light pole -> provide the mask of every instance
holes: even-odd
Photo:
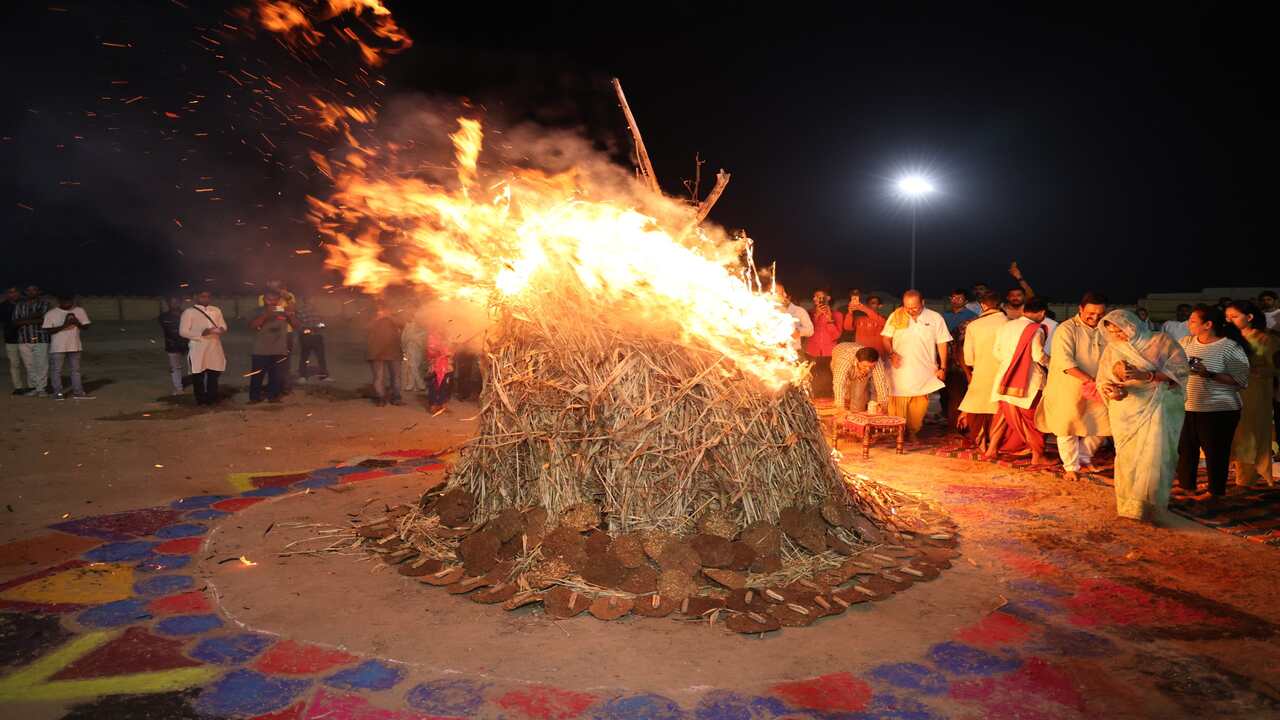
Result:
[[[910,271],[910,289],[916,289],[916,216],[918,206],[923,199],[936,190],[930,178],[915,173],[901,177],[896,184],[896,189],[899,196],[911,205],[911,248]]]

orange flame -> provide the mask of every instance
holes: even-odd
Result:
[[[413,45],[412,40],[396,23],[389,10],[378,0],[327,0],[325,12],[315,13],[324,21],[332,20],[349,13],[374,35],[390,44],[386,48],[376,48],[362,40],[358,34],[345,26],[338,28],[330,36],[356,45],[365,63],[371,66],[377,66],[384,62],[384,53],[400,53]],[[327,33],[316,28],[307,11],[290,0],[257,0],[258,23],[264,29],[281,34],[289,41],[297,44],[314,47],[322,42]]]
[[[463,117],[453,135],[458,187],[450,190],[418,178],[380,172],[380,157],[358,167],[347,164],[333,176],[337,188],[328,202],[312,198],[312,220],[329,238],[327,266],[343,271],[346,284],[377,293],[393,283],[423,284],[444,297],[459,298],[519,312],[540,312],[552,318],[556,302],[576,302],[595,308],[615,326],[620,325],[712,349],[724,355],[731,365],[775,389],[799,379],[799,368],[790,341],[793,323],[772,298],[755,292],[741,279],[736,244],[715,240],[697,225],[692,209],[669,199],[651,197],[644,213],[619,189],[584,186],[585,178],[572,171],[556,175],[514,169],[487,189],[479,185],[478,164],[482,141],[481,123]]]

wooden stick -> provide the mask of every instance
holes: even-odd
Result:
[[[702,222],[706,217],[723,192],[730,179],[731,174],[722,169],[717,173],[715,185],[706,198],[699,204],[697,216],[697,222]]]
[[[637,123],[626,99],[619,79],[613,77],[612,82],[621,105],[627,122],[632,135],[641,176],[645,179],[650,188],[655,192],[661,193],[655,173],[646,149]]]

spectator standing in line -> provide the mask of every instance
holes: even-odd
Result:
[[[1258,295],[1258,304],[1266,319],[1266,329],[1273,331],[1280,330],[1280,302],[1277,297],[1277,292],[1270,290],[1265,290]]]
[[[774,285],[774,291],[780,302],[784,311],[793,318],[792,346],[799,354],[802,349],[804,339],[812,336],[814,329],[808,312],[802,307],[793,303],[789,294],[780,282]]]
[[[844,316],[843,330],[853,332],[852,340],[860,346],[874,348],[881,356],[885,355],[884,344],[881,334],[884,328],[885,318],[879,312],[882,303],[878,296],[872,295],[867,297],[864,304],[861,290],[856,289],[851,292],[848,307]]]
[[[12,394],[16,396],[26,395],[29,391],[28,384],[19,349],[19,327],[14,320],[14,315],[22,297],[17,287],[10,287],[6,291],[4,300],[0,304],[0,323],[3,327],[3,336],[11,381],[13,388]]]
[[[325,336],[326,323],[315,311],[315,303],[310,300],[304,300],[297,303],[296,321],[298,325],[298,341],[297,345],[299,354],[298,371],[301,382],[305,383],[313,377],[325,382],[331,381],[327,368]],[[317,366],[313,369],[310,361],[314,356]]]
[[[91,324],[84,309],[75,304],[75,297],[69,294],[59,295],[57,307],[48,311],[44,316],[42,328],[50,332],[51,381],[54,398],[62,401],[68,396],[63,392],[62,373],[64,365],[69,365],[71,385],[71,398],[78,400],[94,399],[85,392],[83,387],[80,362],[82,349],[81,329]]]
[[[1180,341],[1189,335],[1188,320],[1193,307],[1188,304],[1180,304],[1176,307],[1175,314],[1175,319],[1164,322],[1161,327],[1161,331],[1168,335],[1176,341]]]
[[[454,353],[446,338],[440,332],[428,331],[424,351],[428,372],[426,379],[426,389],[428,397],[429,410],[433,416],[444,412],[450,398],[454,377]]]
[[[291,317],[296,315],[298,300],[297,296],[288,290],[284,281],[277,279],[267,281],[263,294],[258,295],[258,307],[265,306],[266,293],[273,291],[279,295],[280,299],[279,303]],[[292,393],[293,387],[290,365],[286,363],[281,372],[281,394],[286,395]],[[291,357],[295,349],[295,340],[293,332],[299,328],[292,325],[286,339],[286,354]]]
[[[188,354],[193,380],[193,388],[197,404],[213,406],[219,402],[219,377],[226,368],[226,358],[221,338],[229,329],[220,308],[212,305],[210,291],[204,290],[195,295],[192,306],[183,312],[180,323],[180,334],[190,342]]]
[[[427,392],[429,388],[429,381],[423,376],[423,365],[426,355],[428,339],[428,329],[421,321],[419,314],[412,314],[404,327],[401,338],[404,354],[404,361],[402,385],[403,392]]]
[[[830,306],[831,296],[825,289],[819,289],[813,294],[814,310],[812,318],[813,334],[805,343],[806,356],[813,363],[812,374],[812,393],[814,397],[830,399],[833,395],[831,361],[831,353],[839,339],[843,325],[843,315]]]
[[[269,288],[264,294],[264,305],[259,310],[259,314],[250,322],[250,326],[256,333],[253,344],[249,404],[262,403],[265,383],[265,399],[273,403],[281,403],[284,390],[284,376],[287,372],[289,357],[289,339],[292,327],[297,321],[292,311],[287,308],[279,291]]]
[[[189,350],[189,341],[181,335],[182,299],[177,296],[171,296],[166,299],[166,308],[157,318],[162,330],[165,350],[167,354],[173,395],[181,395],[184,390],[184,379],[188,373],[187,355]]]
[[[1275,383],[1280,376],[1280,338],[1265,329],[1265,317],[1260,309],[1251,302],[1242,301],[1229,304],[1225,313],[1226,319],[1240,332],[1250,364],[1249,384],[1241,393],[1242,404],[1239,424],[1236,428],[1231,453],[1235,468],[1237,485],[1248,485],[1260,481],[1269,485],[1276,485],[1271,449],[1274,418]]]
[[[966,291],[961,287],[952,291],[949,300],[950,308],[941,314],[954,341],[948,345],[952,355],[948,364],[948,374],[944,380],[945,386],[941,391],[941,404],[947,420],[947,429],[956,429],[961,415],[960,406],[968,389],[969,379],[968,370],[963,360],[964,330],[968,323],[979,315],[967,307],[968,300]]]
[[[1140,325],[1152,333],[1160,330],[1153,321],[1150,320],[1148,310],[1144,307],[1139,307],[1135,309],[1135,313],[1140,320]]]
[[[375,307],[375,315],[368,329],[367,339],[366,356],[371,365],[375,402],[378,406],[393,405],[403,405],[400,392],[401,367],[403,352],[401,338],[403,323],[391,313],[384,301],[379,300]]]
[[[29,390],[27,395],[34,397],[46,397],[49,380],[49,332],[42,327],[45,314],[51,309],[51,304],[36,285],[31,285],[26,288],[23,300],[16,305],[14,313],[14,322],[18,328],[19,354],[26,372]]]

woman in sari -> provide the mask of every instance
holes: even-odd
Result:
[[[1186,355],[1177,342],[1164,333],[1154,333],[1143,326],[1135,314],[1127,310],[1114,310],[1103,317],[1102,327],[1111,340],[1102,354],[1096,383],[1106,402],[1116,448],[1115,487],[1118,516],[1155,522],[1165,515],[1178,456],[1178,442],[1184,419],[1184,389],[1189,373]]]
[[[1265,314],[1251,302],[1232,302],[1226,308],[1226,319],[1240,330],[1246,343],[1251,367],[1248,385],[1241,394],[1242,406],[1240,421],[1236,428],[1231,454],[1235,467],[1237,484],[1244,486],[1260,482],[1275,485],[1271,452],[1273,424],[1274,381],[1280,374],[1276,363],[1280,355],[1280,340],[1267,332]]]

